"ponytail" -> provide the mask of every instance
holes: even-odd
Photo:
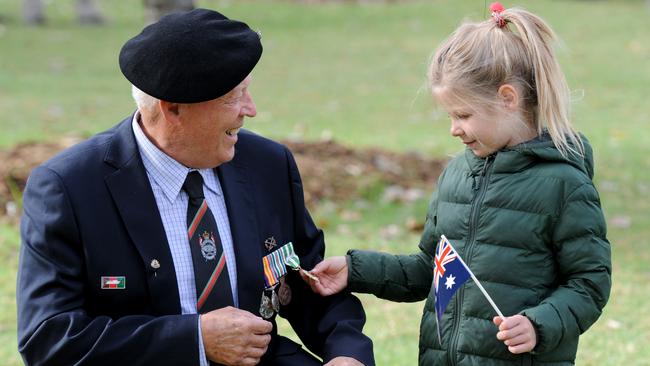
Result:
[[[524,104],[524,112],[531,117],[539,136],[546,130],[562,155],[566,156],[570,153],[584,155],[584,148],[581,138],[570,123],[570,93],[567,83],[551,46],[556,37],[551,28],[539,17],[523,9],[511,8],[493,13],[493,18],[482,22],[462,24],[436,51],[429,68],[429,79],[433,91],[444,90],[450,91],[470,103],[483,103],[483,105],[493,105],[498,88],[504,84],[511,84],[521,91]]]
[[[565,156],[569,153],[584,155],[584,148],[582,141],[570,122],[570,91],[564,75],[550,44],[558,38],[551,28],[540,17],[521,9],[514,8],[506,10],[500,14],[506,22],[513,25],[529,57],[533,68],[534,86],[537,98],[537,129],[539,135],[546,129],[557,148]]]

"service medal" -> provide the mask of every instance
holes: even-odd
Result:
[[[284,278],[280,281],[281,283],[278,292],[279,301],[282,306],[285,306],[289,304],[291,300],[292,293],[290,288],[285,279]]]
[[[272,294],[271,299],[271,303],[272,307],[275,312],[279,312],[280,308],[280,304],[276,291],[272,290],[271,292]]]
[[[261,300],[260,311],[260,315],[265,319],[269,319],[274,315],[274,311],[271,304],[271,299],[266,295],[264,291],[263,291]]]

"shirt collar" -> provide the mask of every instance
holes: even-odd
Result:
[[[154,179],[170,202],[174,202],[181,190],[186,177],[189,172],[194,170],[198,170],[203,177],[205,186],[215,194],[220,195],[222,194],[221,188],[213,169],[193,169],[187,167],[177,161],[165,153],[152,143],[144,133],[139,123],[141,112],[137,111],[134,116],[132,123],[132,127],[143,161],[147,173]]]

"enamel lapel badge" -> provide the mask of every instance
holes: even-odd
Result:
[[[125,276],[101,276],[101,289],[125,289],[126,287],[126,281]]]

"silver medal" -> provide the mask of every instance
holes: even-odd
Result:
[[[262,295],[260,309],[260,314],[264,319],[268,319],[272,317],[274,313],[271,303],[271,299],[263,292]]]
[[[273,289],[272,291],[271,304],[273,309],[275,312],[279,312],[279,307],[280,305],[278,297],[275,291]]]

